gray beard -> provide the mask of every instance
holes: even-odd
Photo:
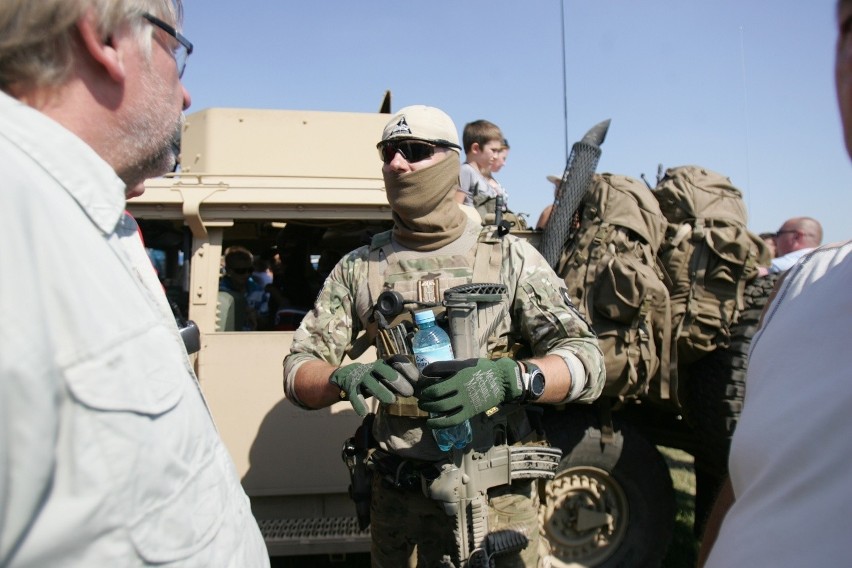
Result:
[[[180,141],[184,121],[182,116],[171,138],[165,142],[159,150],[145,159],[131,164],[121,172],[116,172],[129,189],[149,179],[174,171],[179,161]]]

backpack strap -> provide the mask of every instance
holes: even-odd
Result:
[[[391,242],[391,230],[374,235],[371,242],[368,260],[368,290],[367,294],[369,307],[374,305],[383,288],[383,279],[388,263],[388,258],[395,253]],[[378,324],[369,313],[360,315],[365,317],[367,324],[364,332],[355,340],[347,351],[347,355],[354,360],[361,356],[374,342],[378,334]]]
[[[671,398],[672,391],[676,392],[677,386],[677,374],[672,372],[671,361],[673,357],[676,359],[676,350],[672,349],[671,313],[670,304],[666,301],[666,313],[664,314],[663,337],[661,338],[659,370],[659,397],[664,400]]]
[[[497,235],[496,231],[486,228],[480,231],[475,256],[472,278],[473,282],[499,283],[500,279],[500,271],[502,264],[502,245],[503,239]]]
[[[696,303],[700,298],[695,294],[698,289],[704,290],[707,264],[710,252],[705,240],[705,224],[703,218],[696,218],[694,227],[691,227],[691,232],[686,231],[693,243],[694,251],[689,267],[692,284],[689,289],[685,312],[675,333],[676,340],[680,338],[684,329],[689,329],[699,308]],[[684,227],[690,227],[687,222],[678,231],[678,235],[683,231]]]
[[[606,250],[602,243],[611,241],[612,233],[618,228],[605,221],[601,221],[597,230],[593,233],[589,243],[581,242],[579,250],[586,251],[591,250],[592,252],[588,257],[584,254],[577,254],[577,262],[584,264],[588,264],[588,268],[585,272],[585,277],[583,285],[585,290],[590,291],[594,290],[594,285],[597,274],[597,270],[593,270],[592,267],[597,265]],[[593,294],[587,294],[585,301],[587,317],[590,317],[594,300]]]
[[[502,283],[501,274],[504,240],[497,230],[491,228],[483,228],[480,232],[476,247],[472,278],[472,283]],[[488,306],[479,306],[477,310],[477,324],[480,336],[477,340],[479,345],[488,344],[488,338],[494,333],[494,328],[502,319],[505,315],[506,307],[502,301]],[[505,353],[491,353],[492,358],[503,357]]]

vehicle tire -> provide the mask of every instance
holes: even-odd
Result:
[[[562,449],[563,456],[554,478],[544,483],[541,494],[540,527],[542,534],[543,555],[552,567],[651,567],[659,565],[666,553],[672,536],[675,517],[674,491],[668,468],[661,454],[634,428],[616,416],[613,420],[615,445],[602,445],[599,421],[594,408],[570,406],[564,410],[550,409],[545,411],[544,425],[550,443]]]
[[[731,329],[731,343],[729,347],[717,350],[691,364],[679,393],[685,417],[696,433],[700,450],[695,454],[696,488],[695,534],[700,535],[710,508],[722,483],[727,475],[727,464],[731,440],[742,410],[744,398],[748,356],[753,338],[758,329],[760,317],[777,280],[777,273],[754,279],[747,287],[744,296],[744,308],[737,323]]]

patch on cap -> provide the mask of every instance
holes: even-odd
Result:
[[[389,138],[398,135],[402,135],[406,134],[411,135],[411,130],[406,121],[406,117],[402,116],[392,130],[385,138]]]

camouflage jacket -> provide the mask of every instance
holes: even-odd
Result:
[[[292,385],[297,367],[306,360],[319,359],[340,366],[348,348],[359,334],[367,329],[374,297],[370,290],[371,257],[375,266],[378,248],[392,252],[381,255],[383,267],[378,267],[385,288],[400,291],[406,299],[424,299],[421,295],[432,293],[440,303],[440,291],[460,284],[472,282],[477,255],[488,253],[493,275],[509,288],[490,335],[480,348],[480,357],[491,357],[517,343],[528,346],[528,356],[539,357],[549,354],[564,356],[572,353],[584,366],[586,384],[575,401],[591,402],[599,396],[605,380],[603,357],[594,334],[570,302],[564,284],[532,245],[509,234],[501,238],[492,237],[493,228],[482,228],[472,221],[463,236],[444,248],[428,253],[405,250],[391,242],[389,234],[377,235],[372,244],[352,251],[340,261],[325,282],[313,310],[305,318],[295,334],[290,354],[284,360],[285,390],[292,403],[302,406],[294,395]],[[426,427],[420,418],[391,417],[399,423],[392,429],[379,413],[377,437],[380,443],[399,453],[422,442],[420,431]]]

